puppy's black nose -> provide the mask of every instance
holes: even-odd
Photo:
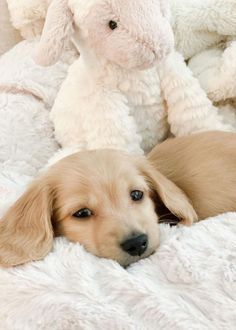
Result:
[[[130,238],[122,243],[121,246],[123,250],[132,256],[141,256],[146,250],[148,246],[148,236],[145,234],[140,234],[142,235],[137,235],[131,238]]]

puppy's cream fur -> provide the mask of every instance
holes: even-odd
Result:
[[[174,184],[153,168],[145,158],[129,156],[119,151],[98,150],[81,152],[65,158],[50,168],[46,174],[34,182],[27,192],[21,197],[0,222],[0,264],[4,266],[17,265],[44,257],[52,248],[54,235],[63,235],[72,241],[81,243],[87,250],[100,257],[111,258],[116,260],[123,265],[127,265],[141,258],[139,257],[132,257],[121,249],[120,244],[136,233],[147,234],[149,243],[147,251],[141,257],[146,257],[155,251],[159,243],[158,218],[154,201],[162,204],[185,223],[190,225],[197,220],[197,216],[192,206],[183,192]],[[89,208],[94,213],[89,219],[76,219],[73,214],[82,208]],[[137,203],[132,200],[130,194],[134,190],[141,190],[144,194],[144,198]]]

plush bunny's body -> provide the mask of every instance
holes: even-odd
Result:
[[[149,151],[156,144],[166,138],[169,132],[175,135],[184,135],[203,130],[211,130],[215,129],[230,130],[231,127],[223,123],[221,118],[200,87],[199,83],[191,74],[182,57],[174,51],[174,41],[173,34],[169,21],[169,10],[165,0],[149,0],[148,5],[142,0],[129,1],[125,0],[54,0],[49,8],[45,26],[36,58],[37,62],[44,65],[49,65],[57,61],[65,46],[72,36],[80,54],[80,58],[72,65],[59,93],[52,110],[52,117],[55,127],[56,138],[63,147],[75,147],[79,150],[84,149],[109,148],[124,149],[137,154]]]
[[[72,146],[76,145],[80,149],[93,149],[107,147],[127,149],[131,152],[142,153],[143,150],[147,151],[151,149],[158,141],[162,141],[167,135],[169,131],[169,127],[167,123],[167,112],[163,100],[163,96],[160,89],[160,83],[156,68],[142,71],[127,71],[116,65],[109,64],[104,66],[100,63],[95,63],[95,59],[89,63],[87,57],[85,61],[81,58],[72,65],[67,78],[63,85],[52,110],[51,116],[56,128],[56,139],[64,146]]]

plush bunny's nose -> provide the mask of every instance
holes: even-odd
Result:
[[[122,249],[130,255],[133,256],[140,256],[144,254],[147,249],[148,245],[148,236],[145,234],[140,234],[142,235],[137,235],[126,240],[121,244]]]

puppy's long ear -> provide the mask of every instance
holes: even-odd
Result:
[[[48,9],[46,20],[40,42],[36,50],[35,59],[34,57],[36,63],[43,66],[49,66],[55,64],[59,59],[63,51],[68,44],[70,39],[74,32],[73,25],[73,16],[68,6],[68,0],[53,0],[51,4]]]
[[[5,216],[0,221],[0,266],[8,267],[22,264],[27,262],[41,259],[52,249],[53,241],[53,230],[51,221],[52,205],[52,195],[49,190],[49,187],[42,181],[36,181],[17,202],[13,205]]]
[[[151,188],[156,192],[163,203],[168,210],[179,219],[181,223],[186,225],[190,225],[197,221],[198,221],[198,217],[191,203],[185,193],[171,181],[168,179],[158,171],[154,169],[152,165],[148,164],[144,169],[143,172]]]

